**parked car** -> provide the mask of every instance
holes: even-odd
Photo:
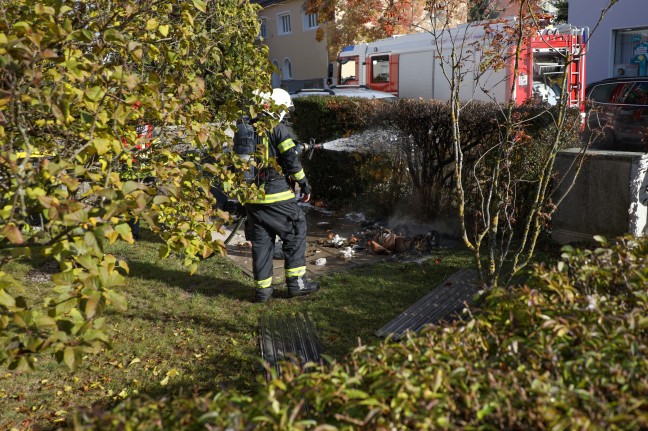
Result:
[[[619,77],[604,80],[590,84],[586,90],[586,112],[585,129],[583,135],[584,140],[592,139],[592,148],[625,151],[648,151],[648,77],[638,77],[624,78]]]
[[[291,98],[296,98],[310,96],[335,96],[354,97],[374,99],[396,100],[398,98],[390,93],[369,89],[368,87],[358,86],[344,86],[338,87],[334,86],[326,89],[303,89],[291,94]]]

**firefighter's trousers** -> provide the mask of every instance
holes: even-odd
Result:
[[[300,279],[304,276],[306,269],[306,262],[305,258],[307,225],[304,213],[294,200],[271,204],[246,204],[247,216],[245,228],[246,239],[252,242],[253,272],[257,288],[269,288],[272,284],[274,246],[277,236],[282,240],[285,259],[285,275],[287,280],[295,280]]]

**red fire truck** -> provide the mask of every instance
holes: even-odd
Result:
[[[569,106],[582,107],[585,99],[585,54],[589,30],[585,28],[577,28],[569,25],[549,26],[538,31],[524,40],[518,66],[517,83],[513,86],[515,63],[513,46],[503,47],[504,66],[496,69],[487,65],[494,35],[511,23],[505,21],[496,24],[470,23],[434,35],[428,32],[397,36],[344,48],[338,58],[338,85],[363,85],[373,89],[388,92],[403,98],[430,98],[445,100],[450,98],[449,82],[443,73],[450,73],[447,61],[452,53],[462,56],[461,73],[460,99],[503,102],[512,100],[519,104],[533,97],[539,97],[553,105],[560,99],[562,91],[568,91]],[[562,77],[567,67],[567,79],[563,86]]]

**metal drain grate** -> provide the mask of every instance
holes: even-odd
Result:
[[[434,324],[456,312],[460,312],[465,307],[464,303],[470,303],[473,297],[479,290],[478,282],[479,278],[477,271],[473,269],[461,269],[447,279],[410,307],[387,324],[375,332],[376,336],[383,337],[391,335],[397,340],[408,330],[418,333],[426,324]]]
[[[280,362],[285,361],[290,361],[302,366],[308,362],[320,363],[321,359],[322,345],[310,315],[299,313],[285,316],[262,316],[259,321],[260,346],[262,358],[277,370],[277,374],[281,373]]]

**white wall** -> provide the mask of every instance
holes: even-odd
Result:
[[[637,27],[648,27],[648,0],[621,0],[609,10],[596,30],[593,30],[600,17],[602,9],[608,4],[610,0],[569,0],[569,23],[581,27],[589,27],[592,32],[589,45],[589,51],[587,55],[587,62],[586,81],[589,83],[613,76],[614,51],[613,30]]]

